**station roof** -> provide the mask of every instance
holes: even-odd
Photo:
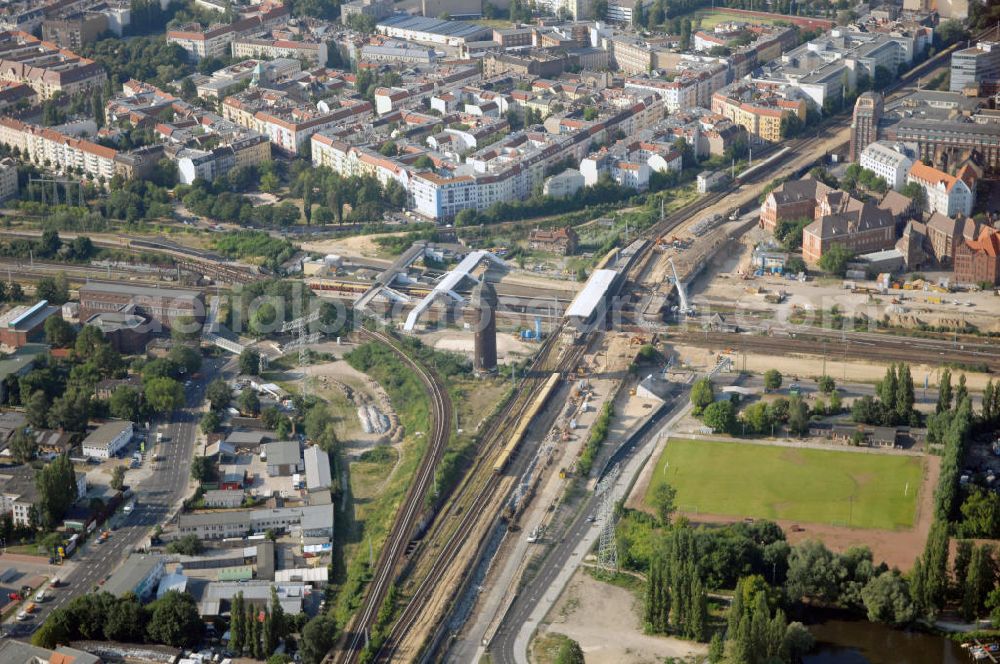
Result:
[[[593,272],[584,287],[578,294],[566,311],[566,316],[587,319],[592,315],[605,296],[618,273],[614,270],[600,269]]]

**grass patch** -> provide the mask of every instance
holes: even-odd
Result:
[[[394,518],[426,449],[429,427],[430,405],[419,378],[388,349],[378,344],[367,343],[344,356],[352,367],[366,373],[385,389],[398,415],[406,433],[398,464],[394,455],[377,453],[374,460],[354,462],[350,467],[351,506],[339,514],[344,526],[339,543],[343,565],[339,572],[339,583],[331,611],[338,625],[345,625],[360,603],[370,573],[368,566],[370,541],[373,557],[377,558]]]
[[[917,496],[923,473],[923,461],[915,457],[731,443],[671,439],[659,459],[646,496],[647,503],[657,484],[666,481],[677,490],[676,505],[680,511],[698,513],[800,521],[866,528],[898,529],[912,527],[915,517]]]
[[[758,24],[772,25],[781,20],[754,16],[750,17],[722,10],[700,10],[688,16],[693,23],[699,20],[701,29],[706,30],[714,29],[717,25],[734,21],[741,22],[750,22]],[[788,22],[793,17],[789,17],[783,21]]]
[[[536,636],[532,643],[532,661],[538,664],[552,664],[555,662],[560,649],[563,645],[571,640],[565,635],[553,632],[546,632]]]

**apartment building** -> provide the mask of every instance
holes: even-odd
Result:
[[[344,25],[348,25],[350,17],[356,15],[360,15],[372,17],[377,21],[392,15],[393,11],[393,4],[392,0],[356,0],[342,4],[340,8],[341,17],[341,21]]]
[[[908,150],[905,146],[887,141],[880,141],[869,144],[860,154],[859,165],[863,168],[871,171],[886,181],[891,189],[898,191],[906,184],[907,177],[913,164],[912,158],[907,154]]]
[[[672,144],[641,141],[624,140],[590,155],[580,162],[580,171],[587,186],[594,186],[602,176],[606,176],[621,186],[642,191],[648,188],[650,175],[654,172],[666,173],[670,172],[679,173],[682,169],[682,155],[674,149]]]
[[[5,201],[17,196],[19,189],[17,167],[17,162],[11,157],[0,158],[0,201]]]
[[[282,39],[271,39],[259,37],[246,37],[239,39],[234,39],[231,44],[232,56],[238,58],[288,58],[307,62],[318,67],[325,67],[328,59],[327,44],[320,40],[304,40],[298,41]]]
[[[9,31],[0,33],[0,79],[30,86],[42,100],[49,99],[59,93],[69,96],[95,88],[103,86],[107,80],[107,75],[103,67],[92,60],[82,57],[51,42],[43,41],[25,32]]]
[[[668,113],[684,112],[696,107],[709,108],[712,104],[712,95],[725,86],[728,73],[727,65],[715,62],[708,63],[685,60],[678,64],[673,80],[667,80],[656,78],[625,78],[625,90],[637,90],[655,94],[663,100]]]
[[[744,128],[759,143],[776,143],[782,140],[781,130],[783,118],[793,116],[804,122],[806,118],[806,103],[798,91],[790,86],[778,86],[748,82],[738,82],[724,88],[713,94],[711,106],[712,110]]]
[[[608,0],[605,19],[610,22],[630,26],[633,24],[637,5],[641,3],[643,9],[647,11],[652,4],[649,0]]]
[[[9,117],[0,117],[0,144],[19,149],[22,157],[42,167],[65,173],[70,168],[76,168],[93,179],[102,178],[109,181],[116,172],[116,160],[117,151],[85,140],[68,136],[51,129],[28,124]]]
[[[256,88],[226,98],[222,105],[224,119],[253,130],[267,137],[276,149],[287,154],[298,154],[312,135],[325,129],[350,122],[360,121],[372,118],[372,107],[369,102],[353,99],[326,100],[317,106],[296,102],[281,91]]]
[[[964,178],[953,176],[918,161],[912,165],[907,177],[907,183],[916,183],[924,190],[926,201],[926,209],[950,217],[958,215],[971,216],[974,200],[975,176],[968,171],[964,172]]]
[[[109,30],[108,18],[104,13],[88,11],[81,11],[45,19],[42,24],[42,38],[68,49],[78,49],[97,40],[99,36]]]
[[[631,33],[613,35],[607,42],[607,48],[613,67],[624,73],[632,75],[644,75],[655,70],[672,69],[681,59],[681,55],[667,48],[665,39],[641,38]]]
[[[485,210],[495,203],[527,198],[537,185],[543,185],[547,169],[567,158],[582,160],[587,156],[592,141],[603,141],[610,133],[618,131],[630,135],[650,128],[663,118],[663,103],[655,98],[624,95],[619,98],[613,112],[597,123],[587,123],[586,127],[567,134],[532,131],[516,132],[466,157],[464,163],[441,162],[433,171],[416,169],[411,165],[418,155],[408,152],[406,157],[386,158],[366,147],[347,145],[340,136],[317,134],[312,141],[313,165],[328,167],[346,175],[370,173],[382,182],[395,181],[408,191],[411,208],[429,219],[450,219],[463,209]]]
[[[210,182],[237,168],[259,165],[271,159],[271,145],[267,137],[260,134],[254,133],[234,140],[225,145],[206,150],[191,148],[182,148],[173,155],[178,167],[178,179],[181,184],[190,184],[199,179]]]
[[[286,23],[290,15],[290,6],[281,4],[275,6],[266,2],[259,5],[259,13],[245,17],[226,25],[216,24],[206,29],[196,23],[184,25],[167,31],[166,36],[168,42],[177,44],[186,51],[190,59],[197,61],[210,57],[224,58],[230,54],[230,43],[246,37],[263,35],[272,27]],[[255,57],[251,55],[242,55],[236,57]]]
[[[560,173],[553,175],[545,180],[543,187],[543,194],[549,196],[556,198],[568,198],[572,196],[586,185],[585,177],[576,169],[567,168]],[[531,237],[535,236],[534,230]],[[532,247],[534,248],[533,240]]]

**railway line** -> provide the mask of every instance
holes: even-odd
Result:
[[[473,532],[482,531],[497,518],[505,496],[504,485],[509,485],[513,473],[497,472],[505,467],[516,472],[517,462],[512,463],[522,442],[523,434],[528,425],[524,420],[527,414],[537,412],[536,405],[541,395],[543,401],[559,382],[552,379],[553,375],[567,373],[577,366],[590,339],[589,335],[559,359],[553,355],[561,332],[561,326],[547,340],[531,366],[529,384],[511,400],[483,438],[482,448],[486,453],[480,454],[447,508],[439,515],[425,541],[434,541],[433,557],[426,566],[376,656],[376,661],[387,661],[397,656],[403,640],[410,632],[429,627],[440,637],[441,622],[427,612],[427,605],[455,564],[467,564],[478,557],[478,548],[470,554],[465,548]],[[732,188],[711,193],[679,209],[644,231],[639,238],[647,240],[629,264],[623,283],[638,281],[653,255],[654,242],[648,241],[673,230],[707,207],[714,205],[733,193]],[[799,149],[822,139],[819,135],[792,143]],[[751,180],[763,171],[758,170],[751,174]],[[429,643],[436,644],[438,638],[432,637]],[[509,432],[518,432],[512,439]]]
[[[143,251],[170,256],[180,268],[198,275],[209,276],[216,280],[231,284],[246,284],[263,279],[267,276],[256,267],[231,261],[217,254],[176,243],[169,240],[156,238],[148,239],[123,235],[110,237],[106,235],[69,232],[61,232],[61,237],[65,240],[75,239],[78,235],[85,235],[97,246],[142,252]],[[19,238],[36,238],[41,236],[42,231],[26,230],[0,230],[0,236]]]
[[[432,428],[429,439],[428,447],[382,549],[371,581],[359,612],[347,633],[346,645],[341,652],[339,661],[349,664],[356,662],[368,641],[378,613],[401,561],[420,514],[426,492],[433,480],[436,467],[448,442],[452,419],[452,405],[450,396],[438,377],[408,356],[389,335],[362,327],[360,333],[362,337],[382,343],[393,350],[400,360],[414,371],[424,385],[430,398]],[[327,662],[333,661],[329,656]]]
[[[518,457],[528,425],[521,426],[528,413],[537,413],[557,386],[559,376],[574,369],[585,351],[585,345],[573,345],[561,358],[557,354],[558,332],[548,338],[532,364],[522,387],[485,432],[481,444],[482,450],[451,501],[438,517],[425,541],[433,541],[433,556],[420,570],[420,560],[414,566],[422,573],[377,655],[377,661],[387,661],[396,657],[404,638],[419,628],[440,635],[442,611],[428,611],[428,602],[446,583],[456,564],[464,566],[477,559],[482,538],[472,537],[475,532],[489,529],[500,513],[510,487],[526,461],[525,455]],[[457,598],[458,592],[449,596],[449,604]]]
[[[823,354],[823,343],[830,358],[846,356],[855,359],[876,360],[895,362],[959,363],[969,365],[984,365],[992,371],[1000,371],[1000,353],[988,345],[978,346],[925,339],[873,334],[858,336],[854,334],[816,328],[812,330],[796,332],[794,336],[763,336],[734,333],[713,332],[709,335],[696,332],[688,332],[669,336],[671,342],[709,349],[734,349],[739,352],[750,352],[781,356],[791,353],[816,356]]]

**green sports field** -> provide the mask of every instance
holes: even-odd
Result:
[[[677,490],[676,507],[681,512],[784,520],[852,527],[894,529],[911,527],[914,523],[917,497],[923,474],[923,460],[917,457],[678,439],[670,439],[658,461],[646,495],[647,504],[657,483],[666,481]]]
[[[703,9],[682,17],[682,19],[689,18],[693,22],[698,19],[702,20],[700,26],[702,30],[710,30],[723,23],[733,22],[754,23],[758,24],[771,25],[780,19],[771,18],[747,16],[722,10],[717,10]]]

